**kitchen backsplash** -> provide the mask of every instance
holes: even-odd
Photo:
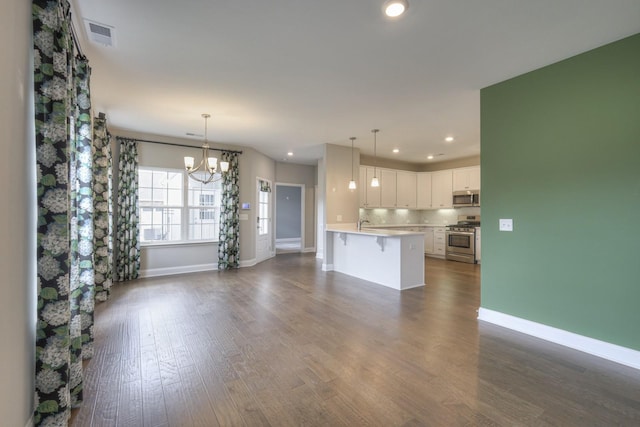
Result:
[[[419,210],[397,209],[359,209],[360,219],[367,219],[371,225],[382,225],[421,224],[444,225],[456,223],[459,215],[480,215],[480,207],[471,207],[467,208],[446,209],[432,210]]]

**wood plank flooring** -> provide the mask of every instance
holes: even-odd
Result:
[[[211,272],[140,280],[115,286],[111,301],[98,305],[95,324],[96,354],[85,366],[85,403],[73,413],[72,426],[572,426],[640,426],[640,372],[623,366],[476,320],[480,296],[480,266],[427,258],[425,264],[427,287],[400,292],[334,272],[323,272],[313,254],[282,254],[254,267],[225,272]]]

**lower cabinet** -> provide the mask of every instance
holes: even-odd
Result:
[[[445,227],[434,227],[434,255],[445,257],[446,253],[446,238]]]
[[[446,242],[445,227],[424,226],[424,227],[415,228],[414,231],[419,231],[424,233],[424,251],[426,255],[445,258]]]
[[[421,231],[425,232],[424,233],[424,250],[425,254],[429,254],[430,255],[434,253],[434,231],[432,227],[424,227]]]
[[[476,240],[475,245],[476,257],[476,261],[479,265],[481,262],[481,229],[480,227],[476,227]]]

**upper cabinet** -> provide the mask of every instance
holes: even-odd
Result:
[[[374,175],[374,167],[368,166],[360,166],[360,184],[359,191],[361,208],[394,208],[417,209],[431,209],[452,208],[453,191],[480,190],[480,167],[478,166],[429,172],[413,172],[409,171],[375,168],[375,172],[380,182],[380,187],[371,187],[370,182]]]
[[[370,183],[375,173],[380,181],[380,169],[374,170],[374,167],[365,166],[361,166],[359,170],[359,181],[360,207],[365,208],[375,208],[380,207],[380,198],[381,194],[380,187],[371,187]]]
[[[445,208],[452,208],[452,191],[453,193],[452,184],[452,170],[444,170],[431,173],[432,183],[432,208],[436,209]]]
[[[480,190],[480,166],[475,166],[471,167],[463,168],[453,170],[453,191]]]
[[[396,208],[405,208],[409,209],[417,207],[417,174],[413,172],[403,171],[396,171]]]
[[[432,176],[431,172],[420,172],[416,174],[416,204],[418,209],[432,209]]]
[[[379,176],[380,182],[380,207],[387,208],[396,208],[396,195],[397,173],[395,170],[381,169],[379,170],[380,174]]]

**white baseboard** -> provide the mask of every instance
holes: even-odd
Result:
[[[218,263],[213,263],[211,264],[193,265],[176,267],[172,267],[152,269],[142,270],[139,273],[139,278],[147,278],[182,274],[209,271],[218,271]],[[248,260],[242,260],[238,263],[240,268],[251,267],[257,264],[256,258]],[[276,256],[274,252],[271,256],[272,257]]]
[[[186,266],[172,267],[161,268],[142,270],[140,271],[139,276],[141,278],[146,278],[164,276],[197,272],[208,271],[214,271],[218,269],[217,263],[211,263],[213,264],[190,265]]]
[[[322,271],[334,271],[334,265],[332,264],[327,264],[323,263],[322,266]]]
[[[318,259],[322,259],[320,260],[324,259],[323,252],[316,252],[316,258]]]
[[[301,242],[301,238],[299,237],[295,238],[283,238],[275,239],[276,244],[279,243],[299,243]]]
[[[484,308],[480,308],[478,312],[478,319],[484,321],[533,336],[577,350],[640,370],[640,351],[635,350],[595,339],[520,318],[503,313]]]
[[[239,266],[240,268],[249,267],[256,265],[257,263],[256,259],[254,258],[255,259],[246,260],[242,261],[242,259],[239,263]]]
[[[305,253],[311,253],[316,251],[315,247],[307,247],[309,248],[304,248],[302,252]]]

